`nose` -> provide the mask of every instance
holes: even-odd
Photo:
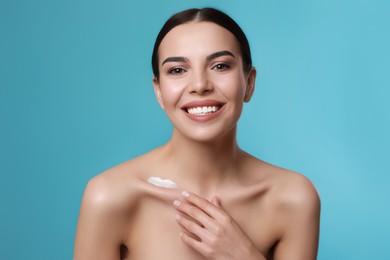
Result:
[[[213,86],[211,82],[209,80],[207,74],[204,70],[194,70],[191,76],[191,81],[189,85],[189,91],[190,93],[194,93],[202,95],[210,92],[213,90]]]

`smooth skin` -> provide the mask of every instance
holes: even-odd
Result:
[[[157,99],[174,126],[171,140],[162,147],[112,168],[90,180],[83,196],[76,236],[74,256],[75,260],[104,259],[158,260],[162,259],[181,260],[213,259],[217,260],[238,259],[316,260],[319,231],[320,203],[318,194],[312,183],[300,174],[268,164],[246,153],[239,148],[236,141],[237,122],[241,114],[244,102],[249,102],[255,87],[256,69],[244,72],[239,46],[234,36],[224,28],[209,22],[192,22],[175,27],[164,38],[159,48],[159,61],[160,77],[152,79]],[[216,118],[203,122],[193,120],[187,115],[186,107],[191,101],[211,100],[223,105]],[[147,179],[152,176],[171,179],[178,185],[179,189],[167,189],[147,183]]]

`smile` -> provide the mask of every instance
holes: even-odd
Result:
[[[205,106],[201,107],[195,107],[187,108],[187,112],[190,114],[195,115],[203,115],[217,112],[221,107],[222,106]]]
[[[182,111],[184,112],[187,117],[193,121],[200,123],[205,123],[211,121],[215,119],[221,115],[225,107],[225,103],[217,100],[209,99],[205,99],[207,100],[198,100],[190,102],[181,107]]]

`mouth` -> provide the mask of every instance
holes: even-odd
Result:
[[[222,108],[222,105],[218,105],[216,106],[209,106],[195,107],[191,107],[185,108],[185,110],[188,114],[197,115],[202,115],[211,114],[216,112]]]
[[[200,101],[194,101],[187,104],[183,107],[182,108],[183,111],[190,115],[192,115],[199,116],[212,114],[218,112],[224,105],[224,103],[214,100],[204,100]]]

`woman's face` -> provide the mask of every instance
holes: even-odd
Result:
[[[153,82],[158,101],[167,114],[175,129],[187,137],[200,141],[212,141],[235,129],[243,107],[243,101],[248,102],[253,94],[256,72],[253,68],[248,74],[243,71],[243,63],[238,42],[232,33],[220,26],[210,22],[194,22],[177,26],[168,33],[162,41],[158,51],[159,68],[160,74],[159,79],[154,78]]]

